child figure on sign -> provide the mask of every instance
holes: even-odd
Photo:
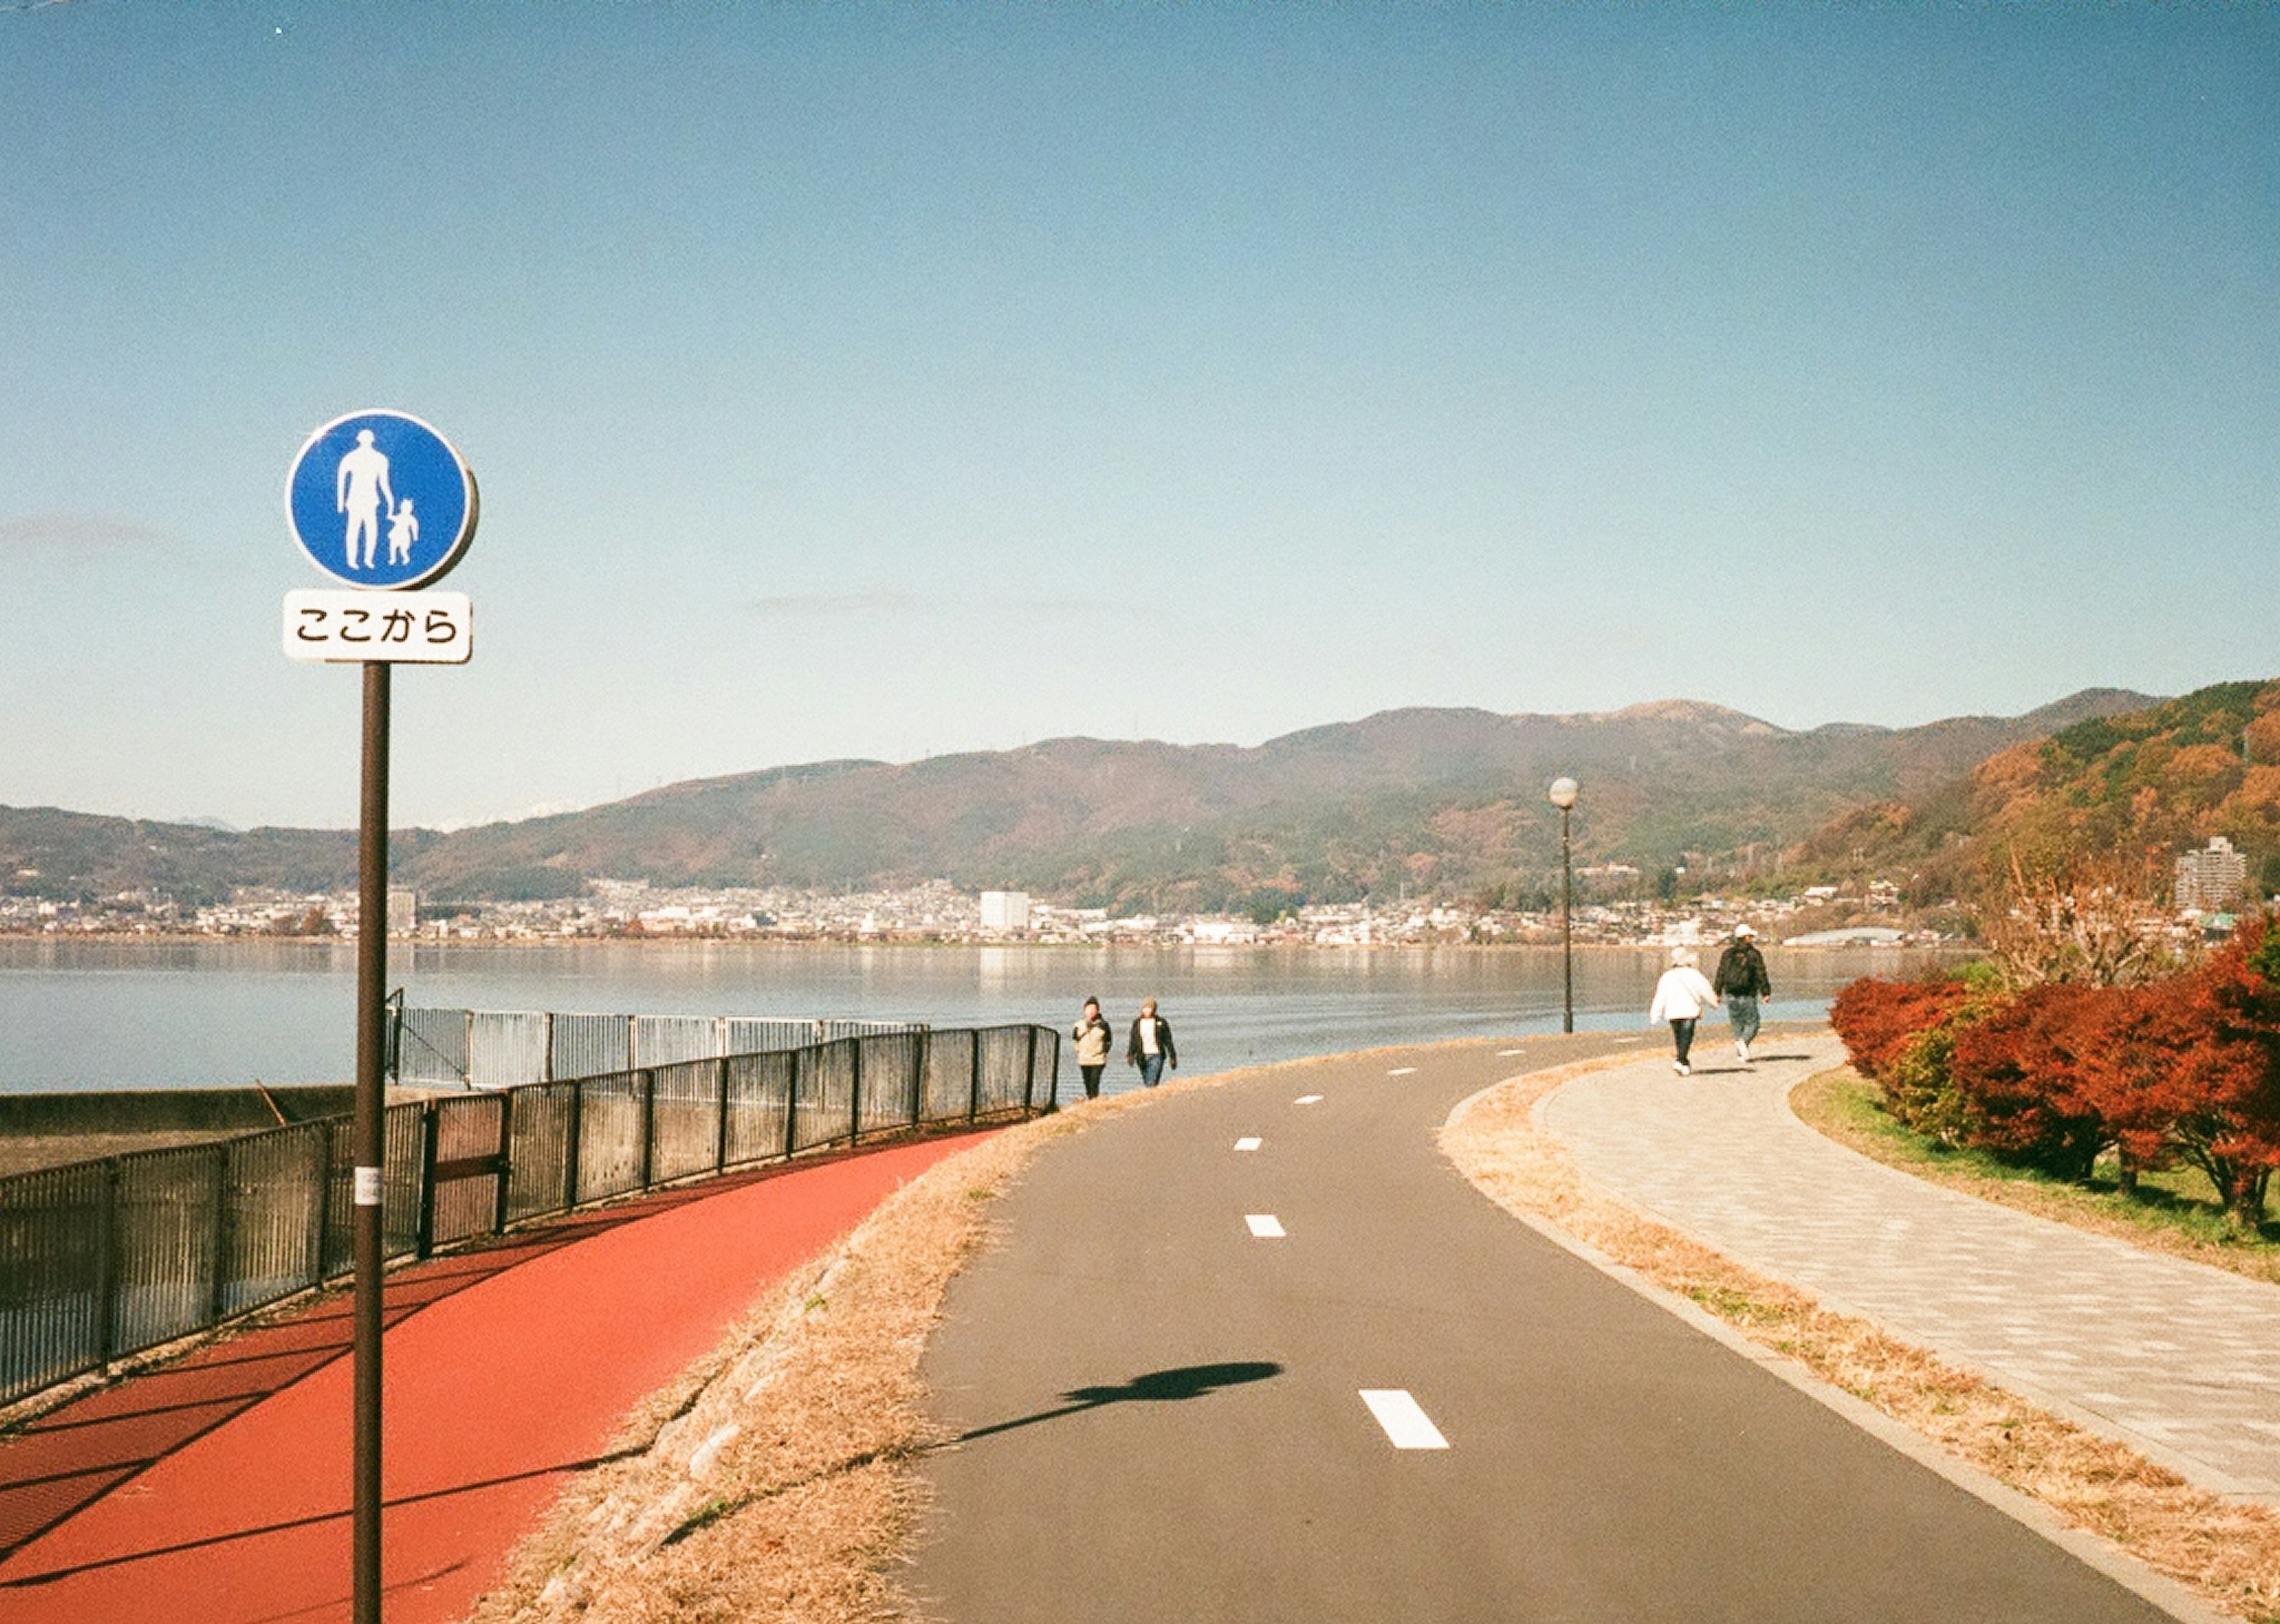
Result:
[[[411,561],[412,548],[419,537],[419,527],[412,498],[405,497],[397,504],[391,512],[388,538],[388,561],[390,565],[407,564]]]

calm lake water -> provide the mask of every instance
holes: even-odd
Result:
[[[611,1012],[912,1018],[951,1027],[1032,1020],[1066,1028],[1087,994],[1099,996],[1120,1035],[1144,995],[1158,997],[1190,1074],[1394,1043],[1559,1030],[1561,965],[1557,949],[1292,949],[795,946],[694,943],[516,947],[404,945],[391,951],[390,979],[414,1004]],[[160,945],[0,941],[0,1091],[348,1081],[352,1069],[353,966],[350,947],[282,942]],[[1593,947],[1576,953],[1578,1026],[1643,1029],[1660,950]],[[1773,951],[1774,1018],[1819,1016],[1836,989],[1860,974],[1898,974],[1921,966],[1926,956],[1886,951]]]

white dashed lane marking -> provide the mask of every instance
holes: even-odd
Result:
[[[1405,1066],[1389,1070],[1388,1076],[1399,1076],[1415,1074],[1418,1068],[1412,1066]]]
[[[1234,1144],[1235,1151],[1254,1151],[1259,1150],[1262,1143],[1261,1138],[1257,1136],[1245,1136],[1237,1138]]]
[[[1523,1054],[1524,1051],[1518,1049],[1511,1049],[1504,1051],[1498,1051],[1498,1058],[1515,1058]]]
[[[1449,1443],[1406,1389],[1361,1389],[1360,1396],[1397,1450],[1445,1450]]]
[[[1298,1097],[1293,1103],[1298,1105],[1309,1105],[1321,1103],[1324,1097],[1319,1094],[1311,1094]]]
[[[1256,1238],[1283,1238],[1287,1235],[1278,1218],[1272,1214],[1246,1214],[1245,1220],[1252,1236]]]

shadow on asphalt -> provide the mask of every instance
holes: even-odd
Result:
[[[1269,1361],[1237,1361],[1179,1367],[1144,1374],[1120,1385],[1084,1387],[1064,1392],[1060,1397],[1071,1402],[1051,1409],[967,1431],[954,1441],[960,1443],[1115,1404],[1183,1402],[1203,1397],[1221,1389],[1270,1379],[1283,1373],[1283,1366]]]

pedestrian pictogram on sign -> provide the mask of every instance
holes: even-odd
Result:
[[[295,460],[288,481],[287,506],[291,527],[303,550],[319,568],[346,585],[398,590],[435,581],[458,562],[475,528],[479,499],[473,473],[453,447],[428,425],[403,412],[375,410],[348,414],[317,430]]]

